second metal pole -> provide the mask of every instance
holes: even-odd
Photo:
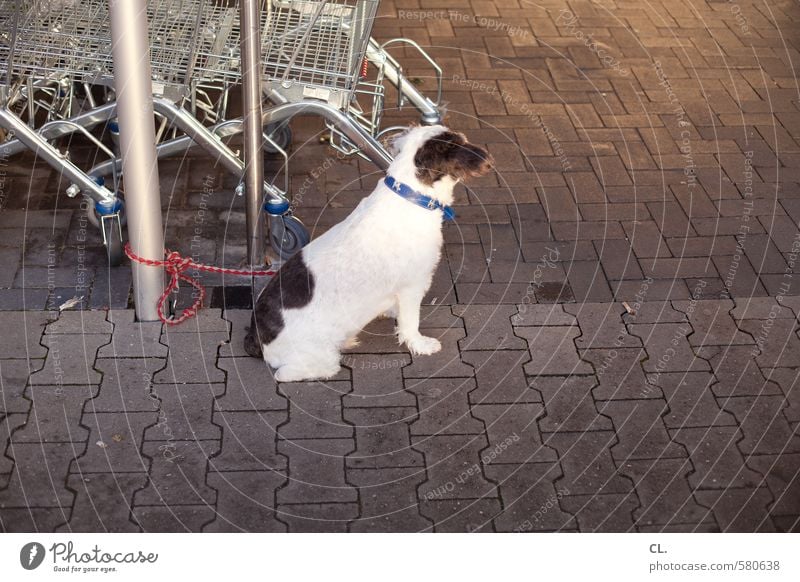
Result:
[[[253,266],[263,265],[265,261],[264,246],[264,229],[262,217],[263,183],[263,147],[262,110],[260,18],[260,0],[241,0],[240,5],[240,40],[242,71],[243,110],[244,124],[244,151],[245,173],[244,180],[246,203],[246,220],[248,263]]]
[[[118,117],[120,128],[120,147],[125,180],[126,197],[127,231],[133,251],[140,256],[149,259],[161,260],[164,256],[164,247],[158,167],[156,156],[149,40],[146,2],[130,0],[120,1],[110,0],[112,44]],[[146,266],[133,261],[132,266],[136,316],[139,321],[158,321],[157,302],[164,288],[164,272],[162,267]]]

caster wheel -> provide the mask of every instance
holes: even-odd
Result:
[[[292,131],[288,124],[275,123],[266,125],[265,132],[279,147],[285,151],[288,148],[292,141]],[[269,154],[275,154],[280,153],[268,141],[264,141],[264,151]]]
[[[122,239],[121,224],[119,215],[112,215],[102,219],[102,228],[109,266],[115,267],[121,265],[125,256],[123,243]]]
[[[290,215],[286,215],[270,221],[270,231],[269,235],[270,243],[275,252],[279,255],[282,260],[286,260],[296,253],[310,241],[310,236],[306,228],[299,219]]]
[[[94,202],[90,200],[89,203],[89,207],[87,210],[87,217],[90,223],[96,228],[101,229],[101,218],[96,209]],[[127,222],[127,217],[125,212],[124,199],[118,198],[119,202],[121,203],[121,207],[119,211],[122,226],[126,226]]]

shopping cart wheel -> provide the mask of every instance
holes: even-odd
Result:
[[[117,266],[121,265],[125,255],[123,245],[121,220],[119,214],[106,216],[101,219],[103,232],[104,244],[106,248],[108,260],[110,266]]]
[[[270,220],[270,243],[272,247],[282,260],[286,260],[296,253],[310,241],[310,236],[307,229],[299,219],[291,215],[285,215]]]
[[[288,124],[284,123],[271,123],[266,126],[265,132],[279,147],[285,151],[288,148],[292,141],[292,131]],[[268,141],[264,141],[264,151],[269,154],[276,154],[280,152],[271,145]]]

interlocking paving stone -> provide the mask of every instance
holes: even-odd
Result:
[[[249,357],[243,358],[218,358],[217,367],[226,372],[226,387],[225,394],[216,399],[215,409],[225,411],[244,411],[257,410],[262,411],[287,409],[288,403],[285,397],[278,392],[277,385],[272,374],[267,372],[265,362],[259,359]]]
[[[679,373],[666,373],[658,375],[651,375],[665,395],[669,409],[663,418],[667,428],[706,427],[712,426],[735,425],[735,420],[731,414],[721,410],[712,393],[711,387],[715,380],[712,374],[704,372],[683,372]]]
[[[755,359],[760,367],[800,367],[800,339],[797,335],[798,325],[796,321],[789,319],[775,319],[762,321],[758,320],[744,320],[740,322],[741,329],[752,334],[761,352]]]
[[[0,514],[8,508],[46,507],[71,508],[75,495],[65,487],[65,478],[69,464],[73,458],[81,453],[85,445],[73,443],[11,443],[5,453],[15,459],[14,470],[5,489],[0,490]]]
[[[564,478],[558,481],[558,486],[573,495],[586,494],[601,494],[628,493],[633,489],[630,481],[619,474],[613,462],[610,451],[616,440],[616,435],[611,431],[602,431],[598,432],[568,432],[548,434],[545,438],[545,444],[556,449],[559,455]]]
[[[501,511],[500,500],[495,498],[485,498],[481,499],[421,499],[419,507],[421,515],[431,520],[435,524],[432,531],[455,533],[488,532],[494,531],[492,521],[493,516],[498,515]]]
[[[770,514],[774,516],[795,516],[800,515],[800,454],[784,454],[782,455],[753,455],[748,460],[749,464],[766,477],[766,482],[774,498],[774,503],[769,506]]]
[[[783,413],[789,422],[796,428],[796,423],[800,422],[800,370],[787,368],[763,369],[763,372],[770,381],[777,383],[780,387],[785,397],[787,406],[783,409]]]
[[[555,304],[549,304],[541,305],[524,303],[518,307],[518,313],[512,316],[511,321],[514,326],[558,326],[560,325],[571,326],[577,323],[575,316],[570,313],[565,312],[564,306]]]
[[[540,404],[493,405],[484,404],[473,407],[472,414],[485,423],[490,447],[482,453],[482,461],[485,465],[500,463],[508,464],[513,463],[557,462],[557,454],[553,447],[545,447],[536,421],[544,415],[544,407]]]
[[[443,348],[438,353],[428,356],[412,356],[412,363],[403,369],[403,377],[407,379],[443,377],[473,377],[473,369],[461,361],[459,351],[459,342],[464,336],[464,331],[457,328],[452,328],[447,330],[435,329],[422,329],[423,334],[432,337],[438,338]]]
[[[306,438],[347,438],[353,436],[353,427],[345,422],[342,416],[342,396],[352,389],[350,384],[343,382],[294,382],[280,384],[279,391],[289,400],[289,422],[278,429],[278,433],[283,439]]]
[[[287,528],[286,524],[279,521],[274,505],[275,490],[287,480],[285,475],[270,471],[236,471],[234,472],[209,472],[208,477],[208,484],[217,491],[216,519],[204,527],[203,532],[285,532]]]
[[[638,347],[642,345],[640,338],[628,334],[622,319],[622,314],[626,312],[623,306],[616,304],[603,304],[583,303],[572,305],[564,305],[564,310],[575,316],[582,331],[583,335],[576,339],[576,344],[579,349],[592,348],[609,348]]]
[[[131,515],[131,501],[134,491],[145,487],[148,476],[144,473],[135,474],[115,473],[99,473],[82,475],[70,475],[67,480],[68,485],[76,491],[75,503],[71,518],[68,522],[60,526],[56,531],[67,532],[104,532],[119,533],[140,531],[138,525],[129,519]]]
[[[357,503],[309,503],[305,504],[279,505],[279,520],[288,524],[288,532],[323,533],[342,533],[347,531],[348,524],[357,518],[359,509]]]
[[[785,402],[782,396],[762,396],[756,397],[730,397],[720,400],[720,405],[723,409],[732,413],[736,418],[741,428],[744,438],[739,445],[744,454],[771,454],[795,452],[800,451],[800,436],[792,428],[782,413]]]
[[[79,425],[84,403],[97,394],[97,387],[89,386],[74,386],[67,390],[57,386],[32,386],[27,393],[32,402],[28,425],[15,433],[14,438],[15,443],[28,442],[72,442],[76,443],[85,442],[87,437],[87,430]]]
[[[628,532],[634,530],[633,511],[638,506],[638,502],[634,494],[571,495],[567,493],[561,497],[560,502],[565,511],[575,516],[582,532]]]
[[[529,388],[527,380],[524,375],[523,366],[530,358],[529,351],[476,351],[460,353],[462,361],[471,365],[475,370],[477,388],[469,392],[468,397],[471,404],[501,404],[514,403],[541,402],[541,394]]]
[[[599,385],[592,390],[595,400],[637,399],[658,398],[662,396],[661,392],[658,388],[648,384],[641,363],[648,356],[642,348],[613,348],[611,349],[590,349],[581,351],[581,359],[591,363],[594,367]]]
[[[344,457],[355,449],[353,439],[321,439],[315,440],[278,441],[278,452],[287,457],[289,464],[289,483],[277,491],[277,503],[284,504],[356,503],[358,497],[356,488],[346,482]]]
[[[45,533],[51,532],[59,525],[69,519],[69,508],[25,508],[0,509],[0,533],[28,533],[32,532]]]
[[[402,374],[402,369],[411,363],[411,356],[407,354],[346,354],[343,358],[343,364],[349,367],[352,373],[352,391],[345,395],[343,399],[344,406],[361,407],[415,406],[416,402],[413,394],[405,390]]]
[[[592,370],[589,364],[580,360],[574,342],[575,338],[581,336],[581,330],[576,326],[544,326],[534,328],[522,327],[516,328],[516,333],[527,340],[532,360],[524,365],[525,373],[532,376],[542,375],[592,374]]]
[[[413,448],[420,451],[425,455],[428,479],[418,487],[419,500],[462,499],[473,499],[485,497],[498,497],[495,485],[484,477],[480,463],[481,453],[488,445],[486,438],[478,435],[440,435],[427,437],[412,437]]]
[[[476,387],[473,379],[457,379],[447,378],[445,379],[431,379],[421,382],[407,381],[407,389],[416,395],[419,409],[418,419],[411,426],[411,435],[475,434],[482,434],[484,429],[483,424],[470,415],[467,394]]]
[[[106,320],[106,313],[102,311],[65,311],[60,314],[58,319],[48,325],[45,331],[46,335],[57,334],[111,334],[113,330],[113,324]]]
[[[734,319],[738,320],[747,319],[756,319],[763,320],[777,318],[794,318],[795,316],[787,305],[779,303],[775,297],[746,297],[744,298],[736,298],[736,304],[731,313]]]
[[[399,468],[391,468],[380,470],[349,468],[347,472],[348,481],[358,486],[361,505],[359,519],[350,526],[349,531],[356,532],[379,532],[383,531],[404,532],[415,532],[422,531],[431,526],[431,522],[420,515],[416,493],[418,487],[425,479],[425,472],[419,469]]]
[[[596,384],[595,378],[591,376],[584,377],[578,376],[567,377],[551,376],[542,376],[531,380],[531,387],[542,393],[547,415],[538,422],[542,432],[552,432],[598,430],[610,430],[612,427],[609,419],[600,415],[595,407],[592,395],[592,389]]]
[[[491,350],[522,349],[526,347],[524,340],[516,336],[511,325],[511,317],[517,313],[516,307],[512,305],[498,305],[492,306],[476,305],[464,306],[458,305],[453,308],[453,313],[464,320],[468,336],[458,342],[461,350]]]
[[[160,384],[156,393],[160,403],[159,416],[169,427],[170,438],[181,440],[198,440],[219,439],[221,428],[212,422],[212,414],[214,398],[222,393],[225,388],[223,384]],[[145,440],[164,440],[164,426],[157,426],[149,427],[145,432]]]
[[[561,475],[558,466],[548,463],[507,465],[499,464],[485,467],[488,478],[498,483],[498,488],[506,510],[494,519],[496,531],[506,532],[520,529],[524,531],[555,531],[576,529],[577,525],[572,515],[565,513],[558,504],[558,491],[552,482]]]
[[[150,466],[150,460],[142,454],[141,444],[146,427],[161,422],[159,429],[163,433],[169,431],[167,419],[155,412],[134,412],[122,414],[110,413],[85,413],[81,419],[81,423],[89,428],[88,444],[84,454],[78,457],[71,469],[72,473],[137,472],[147,472]]]
[[[30,400],[24,396],[29,375],[43,367],[45,360],[20,359],[18,360],[0,360],[0,413],[24,413],[28,411],[31,405]]]
[[[161,333],[162,324],[158,322],[134,322],[135,311],[131,310],[109,310],[108,315],[108,321],[113,323],[114,329],[113,336],[110,343],[100,348],[98,358],[120,358],[153,357],[166,358],[168,351],[168,347],[159,341]]]
[[[149,473],[150,477],[147,487],[136,492],[133,499],[134,506],[165,504],[169,506],[213,504],[216,500],[216,491],[205,484],[208,459],[219,451],[219,441],[153,441],[142,444],[142,453],[152,459]],[[169,444],[169,450],[162,447]]]
[[[155,372],[163,368],[166,363],[165,359],[157,358],[98,358],[95,362],[94,368],[102,373],[99,395],[86,404],[86,410],[92,412],[148,412],[159,408],[158,391],[153,388],[152,379]]]
[[[697,351],[702,357],[709,360],[718,383],[712,385],[712,391],[717,397],[736,396],[750,396],[773,395],[781,394],[780,387],[773,382],[767,381],[756,364],[754,351],[752,346],[733,346],[729,347],[720,347],[704,348]]]
[[[347,456],[346,463],[348,467],[370,469],[389,467],[424,467],[424,460],[421,453],[411,448],[409,425],[413,422],[417,414],[416,407],[391,407],[389,408],[345,408],[344,419],[355,426],[356,450]]]
[[[223,429],[222,444],[218,455],[211,459],[210,465],[213,470],[222,472],[231,471],[272,471],[285,470],[287,459],[277,453],[277,431],[279,426],[286,421],[287,416],[284,412],[228,411],[215,411],[212,422]]]
[[[651,460],[629,460],[620,466],[619,472],[633,480],[641,506],[633,512],[637,525],[667,525],[671,523],[701,523],[711,520],[708,510],[693,499],[693,493],[686,481],[686,477],[692,469],[689,459],[653,459]]]
[[[711,508],[716,519],[722,531],[727,533],[744,532],[770,532],[776,530],[767,512],[767,507],[773,498],[765,486],[757,489],[741,489],[729,488],[721,490],[711,490],[697,491],[695,495],[699,502]]]
[[[695,355],[687,339],[692,330],[688,323],[682,324],[637,324],[629,326],[632,333],[640,337],[644,343],[649,359],[643,363],[645,372],[661,373],[666,372],[694,371],[704,371],[709,369],[708,363]]]
[[[680,301],[672,302],[676,309],[685,313],[694,331],[688,338],[689,342],[692,346],[719,345],[729,346],[740,344],[750,344],[754,343],[752,338],[738,329],[729,312],[735,304],[729,300],[701,300],[692,302]]]
[[[101,334],[71,335],[45,335],[42,339],[42,344],[48,348],[48,355],[45,361],[45,367],[30,376],[31,385],[47,385],[54,386],[99,384],[101,379],[100,373],[93,368],[99,347],[106,344],[110,339],[110,335]]]
[[[735,427],[723,427],[716,426],[703,428],[682,428],[670,432],[674,440],[687,448],[695,471],[689,475],[689,484],[696,489],[739,487],[757,487],[762,480],[762,476],[745,465],[745,460],[737,447],[737,442],[741,440],[741,432]]]
[[[214,331],[210,331],[203,333],[175,333],[169,330],[161,338],[161,342],[169,347],[166,367],[155,375],[154,380],[155,384],[170,383],[219,383],[225,381],[225,374],[213,365],[219,346],[228,339],[228,334]]]
[[[206,505],[167,505],[135,506],[132,511],[134,518],[140,525],[143,532],[183,533],[200,531],[203,525],[215,518],[214,508]]]
[[[3,349],[3,358],[45,358],[47,354],[47,349],[39,343],[44,333],[44,326],[50,319],[50,314],[44,312],[0,311],[0,329],[7,330],[8,334],[5,338]]]
[[[659,398],[651,400],[609,401],[598,405],[599,412],[612,418],[619,442],[611,448],[613,458],[620,464],[632,459],[650,459],[681,458],[686,456],[685,450],[671,441],[661,417],[667,410],[667,403]]]
[[[15,413],[11,414],[0,414],[0,437],[5,445],[11,438],[13,433],[28,422],[28,415],[25,413]],[[10,478],[14,463],[13,458],[8,456],[0,455],[0,489],[6,487]]]

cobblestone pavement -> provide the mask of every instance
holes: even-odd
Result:
[[[493,151],[499,171],[458,192],[457,223],[447,226],[444,258],[423,308],[423,331],[442,340],[441,354],[417,358],[395,344],[390,320],[375,321],[361,336],[361,346],[343,356],[344,371],[330,382],[275,383],[260,361],[246,357],[241,345],[251,295],[247,279],[202,277],[212,296],[200,316],[176,328],[132,321],[129,266],[107,269],[100,240],[57,174],[29,155],[0,160],[0,327],[4,334],[0,360],[0,531],[800,531],[800,284],[794,275],[800,243],[800,97],[792,66],[797,60],[799,6],[789,1],[659,1],[397,0],[382,2],[376,37],[409,36],[430,50],[444,68],[448,123]],[[204,262],[237,266],[244,256],[243,203],[232,194],[235,181],[198,152],[160,164],[167,245]],[[321,138],[319,119],[295,119],[291,177],[298,215],[318,234],[344,216],[379,179],[373,166],[357,159],[338,160]],[[415,81],[429,90],[433,82],[421,58],[397,51]],[[386,113],[390,122],[409,122],[415,115],[407,108]],[[72,158],[87,162],[95,152],[75,141]],[[74,296],[81,300],[71,311],[57,308]]]

